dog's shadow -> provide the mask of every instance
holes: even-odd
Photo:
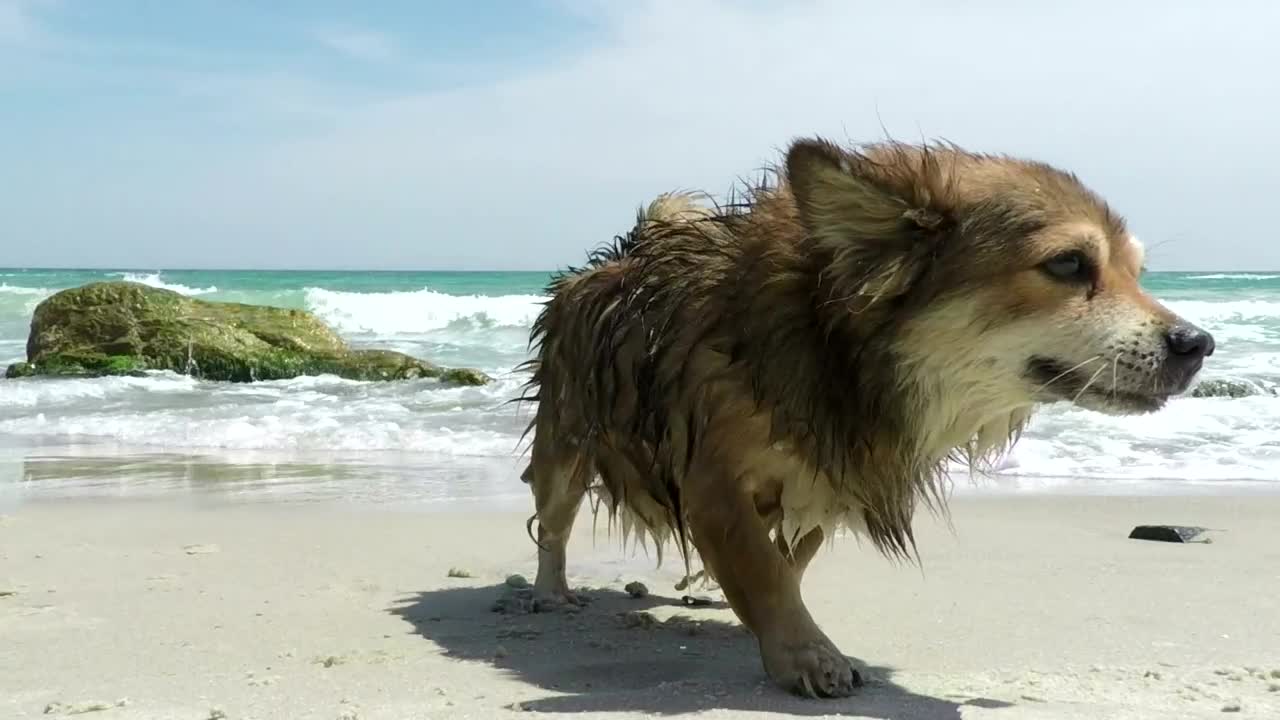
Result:
[[[754,638],[737,623],[727,621],[723,606],[685,608],[679,601],[650,595],[640,599],[612,590],[585,591],[589,602],[584,609],[529,612],[527,592],[501,586],[444,588],[415,594],[390,610],[458,661],[482,661],[557,695],[521,701],[518,709],[539,712],[636,712],[671,715],[711,710],[766,711],[811,716],[845,714],[884,719],[959,720],[962,706],[1009,707],[1007,702],[978,698],[946,700],[913,693],[891,682],[892,669],[853,662],[868,683],[850,699],[816,700],[796,697],[774,687],[765,676]]]

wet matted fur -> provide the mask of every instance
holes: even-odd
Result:
[[[856,672],[812,620],[799,595],[800,576],[824,538],[841,526],[863,534],[886,556],[913,554],[912,514],[920,503],[943,507],[947,462],[985,463],[1012,444],[1038,404],[1062,400],[1112,414],[1150,412],[1186,389],[1213,348],[1212,337],[1177,317],[1139,288],[1144,251],[1120,217],[1074,176],[1044,164],[939,144],[920,146],[889,142],[850,148],[810,139],[796,141],[767,181],[719,207],[693,194],[662,195],[641,211],[632,230],[552,282],[547,303],[532,329],[531,379],[524,398],[537,401],[530,464],[523,476],[535,496],[540,565],[534,589],[545,598],[574,601],[565,578],[565,546],[581,501],[590,489],[627,531],[676,545],[687,565],[696,555],[759,642],[766,671],[781,686],[823,697],[848,694],[860,682]]]

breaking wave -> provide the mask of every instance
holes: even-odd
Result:
[[[157,288],[170,290],[185,295],[204,295],[218,292],[218,288],[214,286],[203,288],[195,288],[180,284],[166,282],[162,278],[161,273],[138,273],[124,272],[116,275],[125,281],[138,283]]]
[[[1260,274],[1238,273],[1215,273],[1213,274],[1195,275],[1187,276],[1187,279],[1194,280],[1239,280],[1243,281],[1256,280],[1267,280],[1280,279],[1280,274]]]
[[[450,295],[427,289],[400,292],[366,293],[337,291],[320,288],[307,288],[305,292],[305,306],[341,332],[378,334],[419,333],[461,325],[490,328],[527,328],[533,323],[545,298],[537,295],[469,296]]]

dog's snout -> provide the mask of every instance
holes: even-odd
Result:
[[[1196,326],[1186,322],[1180,322],[1170,327],[1166,333],[1165,340],[1171,356],[1189,363],[1194,363],[1213,354],[1215,347],[1215,341],[1211,334]]]

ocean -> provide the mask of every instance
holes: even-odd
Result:
[[[251,384],[220,384],[164,372],[136,378],[0,380],[0,505],[41,497],[138,496],[183,492],[194,498],[311,500],[336,499],[408,506],[448,503],[528,507],[527,489],[518,481],[520,437],[532,408],[508,403],[526,378],[513,369],[527,357],[528,330],[538,311],[549,272],[334,272],[11,270],[0,270],[0,364],[23,360],[32,310],[55,291],[102,279],[127,279],[203,298],[308,309],[324,319],[356,346],[394,349],[450,366],[478,367],[497,379],[484,388],[443,388],[430,381],[363,383],[322,376]],[[1280,491],[1280,328],[1280,273],[1201,273],[1149,273],[1145,286],[1175,310],[1214,333],[1219,347],[1200,378],[1244,380],[1259,392],[1246,397],[1177,398],[1157,415],[1113,418],[1059,404],[1042,409],[1020,442],[992,473],[969,481],[957,473],[955,491],[1212,492],[1225,487]]]

